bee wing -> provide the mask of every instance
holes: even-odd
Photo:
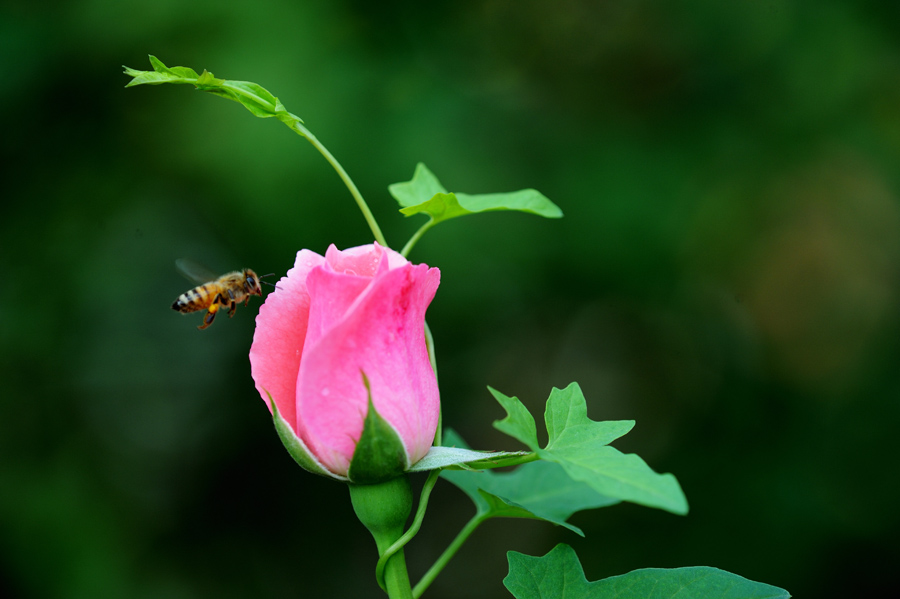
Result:
[[[216,280],[218,277],[213,272],[201,265],[188,259],[181,258],[176,260],[176,267],[179,272],[189,280],[195,283],[201,284]]]

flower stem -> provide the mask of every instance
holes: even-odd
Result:
[[[401,550],[389,559],[386,566],[384,574],[385,578],[385,591],[390,599],[413,599],[410,588],[409,576],[408,576],[404,553]]]
[[[412,249],[418,241],[435,223],[434,219],[429,218],[429,220],[418,229],[408,241],[399,253],[406,258]]]
[[[376,566],[376,578],[381,585],[383,578],[386,578],[386,564],[393,554],[399,551],[416,535],[422,524],[430,495],[440,473],[440,470],[433,470],[429,474],[423,487],[416,513],[413,523],[407,531],[395,542],[391,546],[381,553],[381,556]]]
[[[382,232],[368,206],[355,184],[341,165],[321,142],[307,129],[298,122],[294,126],[323,156],[333,167],[340,177],[356,202],[371,230],[375,240],[381,245],[385,247],[389,247]]]
[[[431,567],[422,577],[412,590],[412,595],[413,599],[418,599],[452,558],[462,545],[484,520],[488,518],[486,514],[478,514],[474,516],[459,533],[453,541]]]
[[[349,489],[354,510],[357,516],[370,532],[375,540],[380,557],[403,535],[403,529],[411,510],[412,498],[408,476],[402,476],[379,484],[364,485],[350,484]],[[410,584],[403,552],[401,548],[387,558],[384,568],[383,588],[391,599],[412,599]]]

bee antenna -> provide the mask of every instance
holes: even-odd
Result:
[[[258,276],[259,281],[268,285],[272,286],[273,288],[277,286],[276,285],[270,282],[264,280],[265,277],[270,277],[275,276],[275,273],[269,273],[264,275]]]

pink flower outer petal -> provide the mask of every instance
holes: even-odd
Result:
[[[392,249],[381,246],[377,243],[350,248],[340,251],[332,243],[327,250],[325,256],[329,268],[336,272],[341,272],[373,278],[382,269],[389,270],[397,268],[409,263],[407,259]]]
[[[291,456],[305,469],[311,472],[343,481],[349,481],[349,477],[336,474],[328,470],[316,457],[288,423],[282,418],[279,412],[276,417],[273,411],[276,421],[275,426],[276,430],[281,438],[283,443]],[[289,439],[284,439],[285,435]],[[308,463],[304,461],[308,459]]]
[[[304,350],[297,382],[297,415],[305,430],[302,436],[311,450],[328,469],[346,476],[367,410],[367,393],[362,380],[362,371],[369,379],[373,402],[378,413],[395,428],[405,447],[410,465],[425,456],[433,440],[439,413],[439,395],[435,376],[430,363],[424,337],[424,314],[438,287],[440,274],[438,269],[408,263],[371,279],[371,286],[357,298],[341,321],[316,341],[309,340]],[[333,296],[340,303],[346,303],[347,275],[333,272],[323,266],[309,273],[307,283],[313,307],[310,320],[316,320],[317,306],[328,306]]]
[[[374,278],[394,268],[398,268],[410,263],[396,251],[375,244],[339,250],[332,243],[326,251],[324,267],[327,271],[348,275],[343,280],[346,286],[336,288],[339,292],[329,297],[327,301],[319,304],[308,326],[306,343],[314,343],[331,327],[341,320],[354,302],[372,282]]]
[[[325,258],[311,251],[305,249],[298,252],[294,265],[277,284],[274,292],[268,294],[257,316],[254,337],[249,354],[251,365],[251,373],[257,389],[271,412],[266,391],[270,394],[277,405],[280,414],[293,430],[297,431],[296,408],[296,379],[306,338],[310,299],[306,284],[307,275],[312,269],[325,263]]]

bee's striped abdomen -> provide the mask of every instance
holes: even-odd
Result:
[[[199,286],[184,293],[176,299],[172,306],[174,310],[184,313],[188,313],[200,310],[207,309],[213,302],[219,293],[219,286],[213,283]]]

